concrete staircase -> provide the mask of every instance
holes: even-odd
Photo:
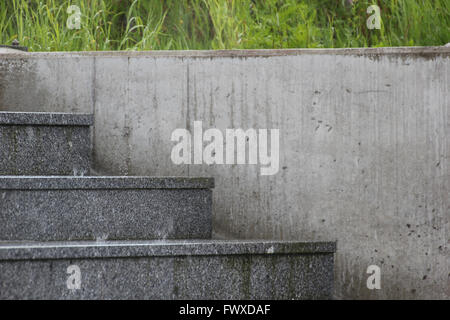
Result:
[[[212,191],[215,182],[211,178],[107,177],[90,177],[90,129],[94,118],[90,115],[43,113],[14,113],[0,112],[0,299],[327,299],[332,297],[335,242],[317,243],[265,241],[227,241],[211,240],[212,224]]]

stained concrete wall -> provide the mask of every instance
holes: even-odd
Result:
[[[93,53],[56,53],[4,54],[0,56],[0,110],[33,111],[94,112],[95,116],[94,145],[95,168],[99,173],[132,175],[211,176],[216,177],[214,227],[217,237],[316,240],[337,240],[336,271],[336,298],[427,298],[450,299],[450,293],[450,48],[397,48],[393,49],[365,49],[199,52]],[[208,165],[175,166],[171,161],[171,132],[177,128],[191,128],[194,120],[202,120],[205,128],[280,128],[280,172],[273,176],[260,176],[258,166],[228,165]],[[381,290],[368,291],[366,268],[373,263],[381,267]]]

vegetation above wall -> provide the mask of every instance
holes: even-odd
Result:
[[[349,0],[149,0],[9,0],[0,2],[0,44],[9,44],[15,39],[32,51],[136,50],[230,49],[370,47],[395,46],[420,46],[443,45],[450,42],[450,0],[389,0],[383,1]],[[368,29],[366,20],[372,15],[366,11],[373,3],[380,7],[381,29]],[[74,24],[77,11],[67,9],[72,5],[76,5],[80,11],[79,25]]]

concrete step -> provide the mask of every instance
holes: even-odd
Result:
[[[90,127],[93,123],[93,116],[85,114],[43,113],[0,112],[0,175],[73,175],[78,176],[89,175],[91,150],[90,145]]]
[[[214,183],[213,178],[185,178],[129,177],[30,177],[0,176],[0,241],[59,241],[82,240],[140,240],[163,239],[207,239],[211,237],[212,221],[212,190]]]
[[[95,242],[44,243],[0,243],[0,299],[330,299],[333,293],[333,272],[335,243],[248,241],[204,241],[193,241]]]

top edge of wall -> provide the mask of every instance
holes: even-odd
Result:
[[[94,57],[161,57],[196,58],[219,58],[223,57],[227,58],[232,57],[242,58],[251,57],[271,57],[288,56],[311,55],[338,55],[361,56],[375,57],[388,56],[406,56],[421,57],[427,59],[431,59],[437,56],[450,56],[450,46],[435,46],[433,47],[394,47],[372,48],[354,48],[324,49],[268,49],[246,50],[191,50],[131,51],[96,51],[74,52],[16,52],[0,53],[0,58],[59,58]]]

